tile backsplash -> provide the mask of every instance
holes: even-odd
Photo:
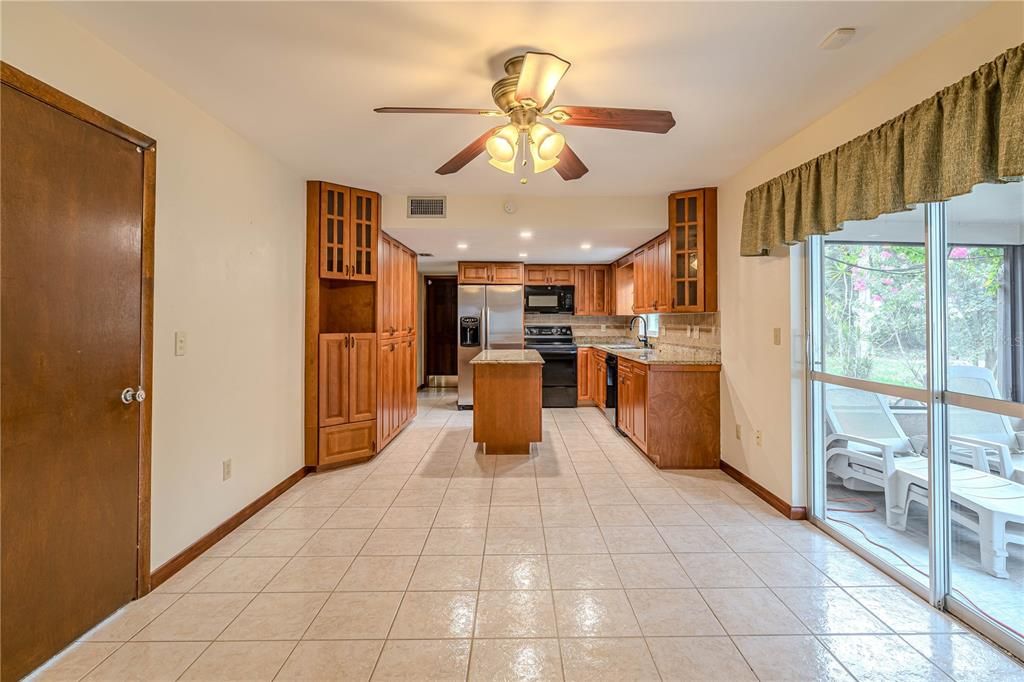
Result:
[[[658,318],[658,336],[652,336],[650,340],[653,346],[671,350],[675,348],[685,348],[720,349],[720,317],[717,313],[692,313],[652,314]],[[577,342],[583,343],[596,341],[613,342],[613,340],[632,341],[636,340],[636,333],[628,331],[629,316],[589,316],[526,314],[524,323],[539,325],[570,325]]]

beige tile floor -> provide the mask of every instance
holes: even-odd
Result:
[[[379,456],[370,463],[306,478],[150,595],[126,607],[36,673],[36,679],[375,680],[904,680],[1024,680],[1024,667],[907,592],[807,523],[788,521],[719,471],[658,472],[592,408],[545,410],[544,441],[530,456],[484,456],[470,440],[471,413],[455,411],[452,392],[421,393],[418,418]]]

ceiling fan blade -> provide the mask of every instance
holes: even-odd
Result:
[[[559,161],[554,167],[563,180],[568,181],[578,179],[587,173],[589,170],[567,143],[559,155]]]
[[[422,107],[381,107],[373,109],[377,113],[430,114],[462,114],[492,116],[502,116],[504,113],[496,110],[487,110],[475,108],[444,108]]]
[[[580,106],[558,106],[544,114],[556,123],[564,125],[636,131],[662,134],[666,133],[676,124],[671,111]]]
[[[515,99],[521,103],[527,104],[526,100],[532,101],[537,108],[542,109],[547,105],[553,95],[558,84],[572,64],[552,54],[547,53],[527,52],[523,61],[516,88]]]
[[[487,131],[468,145],[435,171],[437,174],[444,175],[454,173],[460,170],[484,151],[487,140],[496,132],[501,129],[498,127]]]

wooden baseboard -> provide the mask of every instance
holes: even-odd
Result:
[[[304,466],[292,474],[199,539],[153,571],[151,575],[151,588],[154,589],[201,555],[259,511],[265,507],[309,473],[315,471],[315,467]]]
[[[803,520],[807,518],[807,512],[806,507],[798,506],[792,506],[787,502],[773,493],[751,478],[723,460],[720,460],[720,469],[752,492],[783,515],[792,520]]]

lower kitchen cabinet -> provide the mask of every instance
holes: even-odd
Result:
[[[607,381],[607,364],[606,366],[607,353],[596,349],[591,349],[589,361],[591,399],[599,407],[604,409],[606,405]]]
[[[371,458],[375,452],[375,443],[377,435],[377,428],[375,420],[319,428],[319,448],[320,466],[335,465],[355,462]]]
[[[716,365],[647,365],[630,361],[620,357],[618,365],[618,388],[617,425],[657,467],[667,469],[718,468],[720,456],[720,367]]]
[[[378,449],[382,448],[393,439],[416,414],[416,336],[407,336],[381,342],[379,347],[378,372],[378,399],[377,403],[378,427]]]

